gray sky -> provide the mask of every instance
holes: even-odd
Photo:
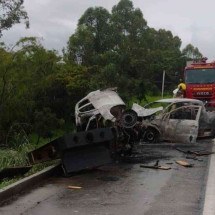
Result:
[[[215,24],[214,26],[215,14],[214,9],[215,4],[214,0],[206,0],[202,1],[198,0],[133,0],[134,7],[140,8],[143,13],[144,17],[147,21],[149,26],[157,29],[162,28],[172,31],[173,35],[178,35],[182,41],[182,47],[190,43],[198,47],[202,54],[212,60],[215,60]],[[23,24],[16,25],[8,31],[3,31],[4,36],[0,39],[7,44],[14,44],[20,37],[33,36],[42,37],[44,46],[49,49],[61,50],[65,47],[69,37],[76,29],[77,22],[80,17],[88,7],[101,6],[111,11],[112,6],[117,4],[119,0],[50,0],[25,0],[25,8],[30,18],[30,29],[26,30]]]

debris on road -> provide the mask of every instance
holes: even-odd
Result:
[[[203,161],[203,159],[199,159],[196,155],[192,156],[187,155],[185,158],[187,159],[199,161]]]
[[[82,189],[82,187],[78,186],[68,186],[68,189]]]
[[[191,154],[197,156],[207,156],[215,153],[215,152],[203,151],[192,151],[188,150],[186,151],[179,148],[176,148],[176,150],[182,152],[186,154]]]
[[[165,166],[161,166],[159,165],[159,161],[158,159],[154,165],[147,165],[141,164],[140,167],[145,168],[157,169],[166,170],[170,170],[171,168],[172,167]]]
[[[195,156],[187,156],[184,158],[189,159],[199,161],[203,161],[203,159],[198,159],[197,156],[193,155]]]
[[[186,161],[181,160],[177,160],[179,161],[176,161],[176,163],[182,166],[187,167],[193,167],[194,165],[195,164],[191,164]]]
[[[32,167],[33,166],[23,166],[21,167],[11,167],[5,168],[0,171],[0,180],[4,179],[5,178],[12,178],[17,176],[21,176],[28,172]]]
[[[168,162],[165,164],[171,165],[174,163],[172,162]]]
[[[140,167],[144,168],[157,169],[166,170],[170,170],[171,168],[172,167],[164,166],[156,166],[152,165],[154,166],[145,165],[141,164]]]

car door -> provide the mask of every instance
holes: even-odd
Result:
[[[202,107],[200,106],[190,105],[188,106],[183,106],[172,111],[167,114],[166,115],[163,120],[162,124],[163,138],[164,140],[168,140],[174,142],[191,143],[195,143],[198,135],[199,125],[199,120],[201,112]]]

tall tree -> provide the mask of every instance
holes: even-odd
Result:
[[[2,35],[2,31],[10,29],[13,25],[19,23],[23,20],[24,20],[26,27],[29,27],[29,19],[26,11],[25,11],[23,6],[24,0],[0,0],[0,38]]]
[[[105,9],[101,7],[97,7],[93,8],[92,7],[86,10],[86,11],[79,20],[78,25],[78,29],[77,27],[76,33],[71,36],[68,43],[68,51],[70,60],[75,61],[84,65],[88,65],[93,63],[96,64],[98,55],[108,50],[109,48],[110,33],[109,22],[110,16],[109,12]]]
[[[112,8],[111,25],[112,31],[112,35],[114,46],[114,51],[119,55],[118,62],[116,62],[116,68],[118,68],[118,73],[120,74],[120,78],[118,78],[118,85],[121,92],[129,92],[125,89],[129,89],[130,96],[132,96],[138,85],[136,82],[142,75],[145,71],[144,61],[145,57],[145,51],[142,45],[141,41],[144,36],[146,31],[148,27],[146,22],[140,9],[134,7],[132,1],[128,0],[122,0]]]
[[[145,19],[144,20],[143,15],[140,9],[134,9],[132,1],[128,0],[121,0],[119,3],[112,8],[112,13],[111,22],[112,26],[118,35],[119,36],[123,37],[124,36],[128,36],[134,41],[139,38],[143,32],[144,29],[147,28],[147,23]],[[116,42],[118,43],[122,42],[117,40]]]
[[[186,60],[197,60],[202,58],[203,56],[202,54],[196,46],[195,48],[192,44],[188,44],[182,51],[182,54],[185,56]]]

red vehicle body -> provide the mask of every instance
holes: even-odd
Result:
[[[206,106],[211,107],[215,107],[215,62],[207,63],[206,61],[206,57],[199,62],[194,62],[190,65],[185,68],[184,74],[184,78],[186,86],[185,98],[189,98],[201,100],[207,104]]]

